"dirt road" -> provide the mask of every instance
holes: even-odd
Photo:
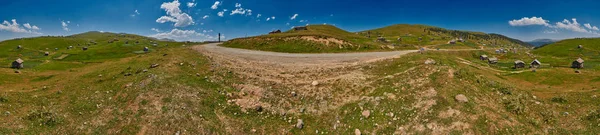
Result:
[[[303,65],[310,65],[317,64],[315,65],[348,64],[355,64],[366,63],[384,59],[395,58],[399,57],[399,56],[418,51],[419,50],[390,51],[392,52],[372,52],[350,53],[332,53],[310,54],[286,53],[271,52],[251,50],[231,48],[224,47],[218,46],[218,43],[209,44],[200,46],[193,46],[194,49],[204,53],[215,54],[224,56],[229,57],[234,57],[251,61],[260,62],[277,63],[286,65],[289,64],[294,64],[298,66]]]

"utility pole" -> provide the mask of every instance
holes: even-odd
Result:
[[[221,33],[218,33],[218,42],[221,42]]]

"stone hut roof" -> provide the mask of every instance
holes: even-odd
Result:
[[[487,57],[489,56],[485,55],[481,55],[480,57],[488,58]]]
[[[18,58],[18,59],[14,61],[20,64],[24,62],[22,59]]]
[[[487,59],[490,61],[498,61],[498,58],[494,57]]]
[[[536,59],[530,63],[532,64],[536,63],[540,65],[541,65],[541,62]]]
[[[523,63],[524,65],[524,61],[518,60],[517,61],[516,59],[515,64],[518,64]]]
[[[579,58],[575,61],[579,63],[584,63],[584,60],[581,58]]]

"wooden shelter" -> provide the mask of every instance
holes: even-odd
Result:
[[[143,51],[146,52],[150,51],[149,50],[149,48],[148,47],[144,47]]]
[[[537,68],[541,67],[541,62],[538,60],[536,59],[530,63],[530,68]]]
[[[82,47],[82,51],[83,49],[84,51],[89,49],[87,48],[89,47]]]
[[[293,28],[295,31],[306,30],[308,30],[306,26],[297,26]]]
[[[577,68],[579,69],[584,68],[584,60],[581,58],[576,59],[578,60],[573,61],[573,62],[571,67],[573,68]]]
[[[22,59],[18,58],[18,59],[12,62],[11,67],[11,68],[20,69],[24,68],[23,64],[24,62]]]
[[[281,30],[276,30],[269,32],[269,34],[272,34],[281,33]]]
[[[516,69],[521,68],[525,68],[525,64],[524,61],[518,60],[517,59],[514,63],[514,68]]]
[[[490,58],[488,60],[489,65],[490,64],[496,64],[498,62],[498,58],[494,57]]]
[[[480,60],[488,60],[488,56],[486,55],[480,55]]]
[[[47,56],[49,55],[49,52],[45,52],[44,55]]]

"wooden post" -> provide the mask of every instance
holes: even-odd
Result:
[[[218,33],[218,42],[221,42],[221,35],[222,34]]]

